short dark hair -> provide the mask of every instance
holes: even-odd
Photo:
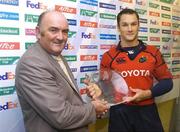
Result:
[[[135,14],[139,22],[139,17],[138,13],[134,10],[132,9],[126,8],[124,9],[118,13],[117,18],[117,24],[119,28],[119,23],[122,15],[125,14]]]

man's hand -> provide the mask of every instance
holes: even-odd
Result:
[[[99,98],[102,94],[102,92],[100,88],[99,88],[97,84],[93,83],[90,83],[87,87],[87,92],[86,90],[87,95],[91,97],[91,98],[95,100],[95,99]]]
[[[99,99],[95,100],[91,101],[91,102],[95,108],[97,117],[99,118],[106,114],[109,108],[108,103],[109,102],[102,100],[97,100]]]
[[[83,82],[87,85],[86,90],[86,94],[93,99],[96,99],[102,95],[102,91],[97,84],[93,83],[92,84],[89,80],[85,79]]]
[[[148,99],[152,97],[151,92],[150,90],[135,89],[130,88],[130,91],[134,93],[135,93],[135,95],[131,97],[130,96],[126,97],[123,97],[123,102],[127,103],[131,102],[135,102],[136,103],[140,101],[142,101],[146,99]]]

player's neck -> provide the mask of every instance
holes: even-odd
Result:
[[[122,39],[121,44],[121,46],[124,47],[134,47],[138,45],[139,43],[138,39],[137,39],[133,41],[123,41]]]

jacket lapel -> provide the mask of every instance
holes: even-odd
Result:
[[[51,59],[50,57],[52,63],[53,63],[58,72],[60,73],[69,84],[69,86],[70,84],[72,88],[79,94],[79,92],[77,88],[76,89],[77,86],[74,80],[74,78],[71,72],[70,73],[70,69],[67,63],[65,63],[66,62],[62,59],[65,65],[68,73],[70,77],[71,81],[72,79],[72,84],[71,82],[67,76],[64,72],[59,63],[51,56],[50,55]]]
[[[72,84],[70,81],[66,74],[65,74],[63,70],[60,66],[58,62],[49,54],[40,46],[41,45],[37,43],[37,46],[41,49],[42,53],[43,51],[45,55],[46,53],[47,58],[52,65],[64,78],[69,84],[73,89],[75,92],[76,90],[76,94],[77,92],[80,97],[81,97],[81,96],[78,89],[76,88],[78,88],[73,76],[73,74],[72,74],[70,69],[67,63],[63,57],[61,56],[62,59],[66,67],[70,77],[72,81]]]

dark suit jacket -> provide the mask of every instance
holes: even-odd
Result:
[[[57,61],[49,54],[37,43],[26,51],[19,61],[16,68],[16,74],[15,83],[18,96],[22,110],[24,118],[25,127],[27,132],[59,132],[63,131],[82,132],[87,131],[87,125],[92,122],[95,121],[96,117],[95,109],[91,103],[87,104],[84,103],[78,91],[78,88],[73,86],[64,73]],[[66,62],[65,64],[75,86],[77,86],[74,80],[74,78]]]

